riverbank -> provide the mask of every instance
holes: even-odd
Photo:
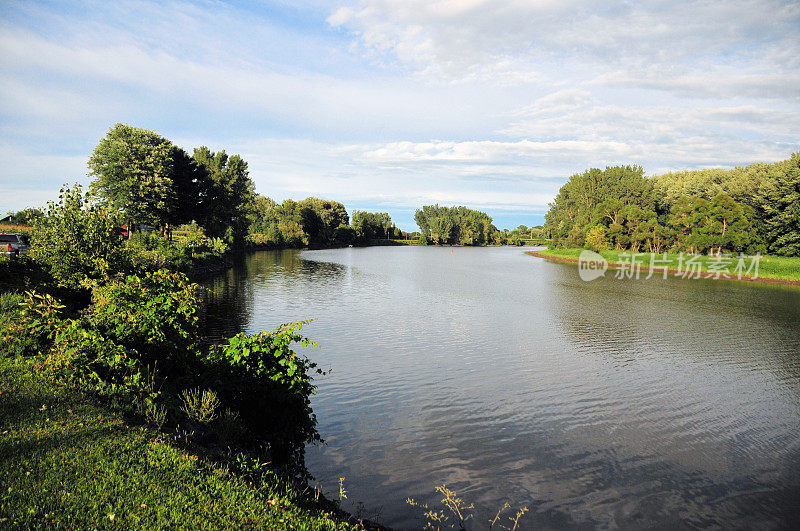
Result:
[[[45,377],[36,367],[39,360],[2,357],[0,361],[0,473],[4,492],[0,500],[0,527],[26,528],[49,527],[84,528],[172,528],[211,529],[248,527],[276,529],[361,529],[358,525],[312,489],[290,484],[239,457],[238,467],[214,457],[201,446],[179,446],[172,437],[146,426],[108,405]]]
[[[665,259],[662,254],[656,254],[655,258],[660,261],[654,263],[654,274],[662,274],[665,267],[669,275],[680,276],[686,272],[686,262],[691,256],[698,265],[697,274],[703,278],[725,278],[744,281],[782,284],[800,286],[800,258],[764,255],[759,258],[757,276],[752,272],[743,274],[739,279],[735,270],[738,258],[734,258],[720,274],[714,268],[720,263],[716,257],[667,254]],[[578,264],[580,253],[585,249],[575,248],[551,249],[527,252],[528,255],[558,262]],[[611,250],[604,250],[599,253],[607,262],[610,269],[630,268],[630,252]],[[651,270],[650,253],[645,253],[639,259],[642,273],[647,273]],[[752,257],[746,257],[745,266],[749,268]],[[727,277],[722,276],[721,273],[726,273]],[[696,276],[693,270],[692,277]]]
[[[177,273],[161,270],[105,279],[92,287],[91,297],[83,290],[58,286],[41,264],[31,259],[12,261],[0,258],[0,471],[0,527],[23,528],[55,527],[78,528],[160,528],[379,529],[373,524],[356,520],[308,484],[303,458],[291,450],[315,438],[315,420],[301,403],[313,390],[309,378],[312,366],[288,347],[304,338],[284,327],[258,336],[239,335],[222,351],[198,344],[196,288]],[[279,367],[270,373],[282,378],[282,362],[294,371],[292,386],[270,383],[265,376],[235,363],[231,349],[241,358],[236,341],[273,356]],[[280,352],[266,346],[282,340]],[[291,393],[302,384],[303,397]],[[257,422],[262,417],[272,419],[262,426]]]

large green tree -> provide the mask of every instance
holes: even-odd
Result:
[[[250,223],[248,216],[254,197],[254,184],[249,176],[247,163],[238,155],[228,156],[225,151],[213,152],[207,147],[203,146],[194,150],[193,159],[206,173],[205,197],[202,198],[202,206],[200,210],[202,217],[199,221],[209,235],[215,237],[222,237],[232,244],[241,243],[247,234]]]
[[[800,152],[793,154],[789,160],[781,163],[781,171],[773,172],[772,178],[766,181],[757,195],[758,206],[763,222],[763,231],[769,252],[789,256],[800,256]]]
[[[175,184],[173,163],[174,147],[169,140],[152,131],[117,123],[98,144],[89,159],[90,176],[94,177],[90,190],[106,201],[108,205],[123,213],[128,222],[149,224],[163,228],[168,224],[178,200],[178,190]]]

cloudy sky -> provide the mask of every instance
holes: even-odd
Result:
[[[620,2],[616,4],[579,0],[409,0],[201,2],[146,1],[46,2],[4,0],[0,5],[0,213],[46,203],[64,182],[88,183],[86,163],[89,153],[116,121],[154,130],[188,150],[201,145],[243,155],[259,193],[278,199],[315,196],[341,200],[348,208],[387,211],[402,228],[414,229],[413,211],[423,203],[462,204],[487,211],[501,228],[540,224],[548,203],[570,175],[590,168],[623,163],[642,165],[649,175],[675,169],[732,166],[783,159],[800,149],[800,3],[764,0]]]

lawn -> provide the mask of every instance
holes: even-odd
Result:
[[[190,448],[182,448],[158,431],[133,425],[119,413],[75,391],[57,384],[38,373],[34,359],[0,357],[0,527],[5,528],[173,528],[206,529],[236,528],[303,529],[350,529],[354,527],[334,516],[330,504],[315,500],[313,491],[300,492],[266,473],[256,480],[243,469],[233,470]],[[259,468],[243,459],[243,467]]]

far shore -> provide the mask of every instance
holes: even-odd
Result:
[[[743,275],[740,279],[735,275],[723,276],[704,270],[700,272],[699,278],[717,278],[721,279],[748,282],[754,282],[800,286],[800,258],[780,257],[766,255],[761,257],[758,277]],[[544,250],[527,251],[526,254],[536,257],[558,262],[575,264],[579,262],[578,256],[583,249],[542,249]],[[618,269],[631,266],[615,261],[619,251],[603,251],[599,253],[607,260],[609,269]],[[667,274],[674,276],[680,276],[684,272],[672,267],[666,267]],[[649,273],[651,269],[648,264],[643,261],[641,268],[641,273]],[[652,272],[663,274],[665,267],[653,267]],[[779,271],[775,271],[771,266],[774,262],[778,262]],[[668,255],[668,257],[677,260],[677,255]],[[690,278],[698,278],[693,274]]]

